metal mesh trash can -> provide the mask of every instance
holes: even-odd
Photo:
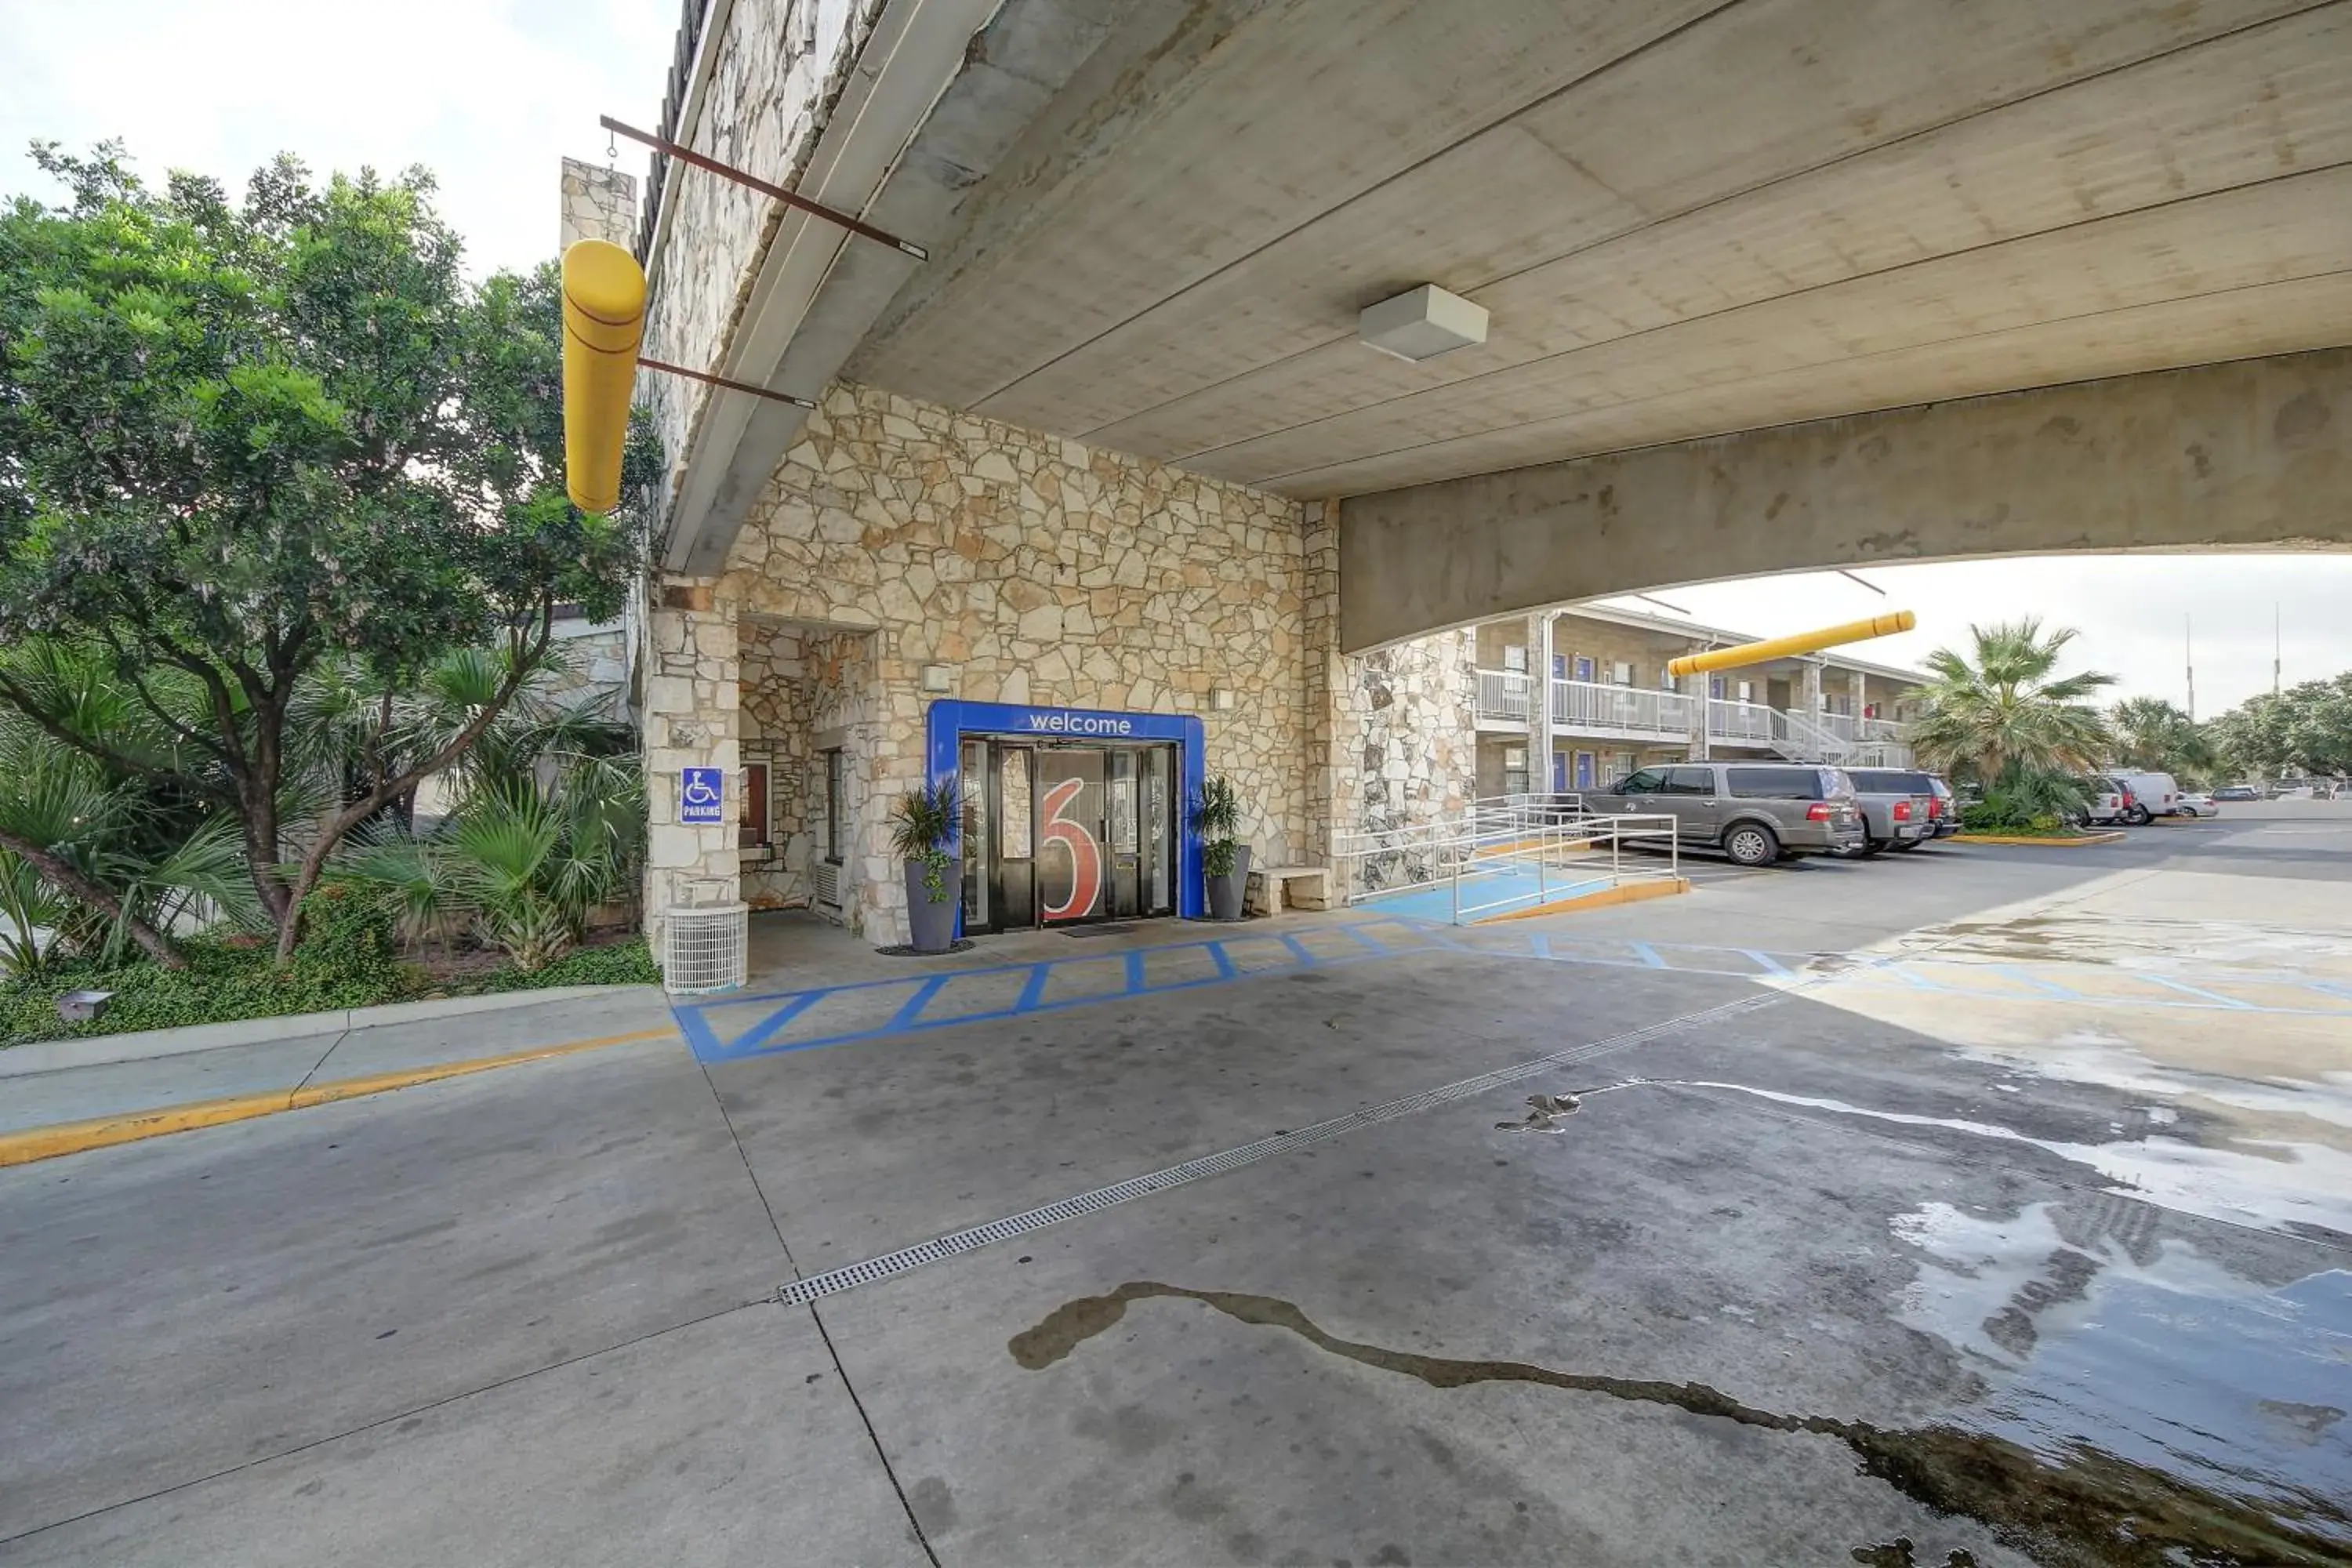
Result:
[[[701,994],[741,988],[747,980],[748,906],[740,902],[723,905],[669,909],[664,915],[663,974],[665,989],[673,994]]]

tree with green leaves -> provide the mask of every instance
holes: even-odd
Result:
[[[2180,708],[2160,698],[2138,697],[2121,700],[2109,712],[2109,724],[2116,740],[2115,760],[2131,769],[2168,773],[2181,779],[2205,782],[2218,765],[2215,748],[2201,728]]]
[[[47,641],[104,656],[163,743],[131,750],[0,666],[0,704],[116,775],[202,802],[233,820],[247,875],[285,962],[299,937],[302,904],[345,837],[463,756],[547,661],[555,605],[575,601],[595,617],[616,614],[644,554],[639,521],[583,515],[565,500],[562,463],[559,292],[553,266],[469,282],[457,237],[436,214],[427,174],[337,176],[320,185],[289,156],[256,173],[237,203],[215,181],[175,172],[160,193],[138,179],[111,143],[81,159],[37,143],[34,161],[70,193],[63,206],[16,197],[0,220],[0,647]],[[399,697],[457,648],[487,649],[498,679],[454,731],[427,737],[404,720]],[[364,698],[339,713],[344,761],[323,779],[304,693],[330,686]],[[643,430],[632,446],[629,482],[642,495],[654,457]]]
[[[2301,683],[2280,693],[2259,695],[2214,721],[2214,741],[2231,766],[2252,774],[2270,775],[2292,768],[2337,777],[2352,773],[2352,671],[2326,679]]]
[[[2107,725],[2093,700],[2116,678],[2099,672],[2056,673],[2066,649],[2077,635],[2071,627],[2046,631],[2037,617],[1971,628],[1971,652],[1938,649],[1926,660],[1931,680],[1907,694],[1924,702],[1924,712],[1912,727],[1912,744],[1927,763],[1989,786],[2024,774],[2061,773],[2100,766],[2114,742]]]

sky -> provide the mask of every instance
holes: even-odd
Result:
[[[292,149],[320,171],[372,164],[388,174],[421,162],[440,178],[442,212],[467,238],[472,270],[530,267],[556,249],[559,158],[606,159],[600,112],[650,128],[657,121],[680,0],[0,0],[0,194],[52,194],[22,153],[30,138],[56,139],[75,149],[117,136],[152,177],[175,165],[209,173],[234,187],[277,151]],[[1918,613],[1919,630],[1852,650],[1901,665],[1939,646],[1965,646],[1969,625],[2032,616],[2081,631],[2074,665],[2118,674],[2117,693],[2187,700],[2182,617],[2193,621],[2198,713],[2209,717],[2272,685],[2273,605],[2282,616],[2286,683],[2352,668],[2352,554],[2050,558],[1874,569],[1863,574],[1887,591],[1885,597],[1830,574],[1662,590],[1657,596],[1698,620],[1771,636],[1902,606]],[[642,150],[622,142],[616,166],[643,177]]]
[[[1836,574],[1807,574],[1656,590],[1653,597],[1697,620],[1762,637],[1783,635],[1906,607],[1919,617],[1916,630],[1848,647],[1844,651],[1874,661],[1910,667],[1939,646],[1968,649],[1970,626],[2030,616],[2079,632],[2062,669],[2098,669],[2119,677],[2114,696],[2154,696],[2188,707],[2188,652],[2193,647],[2196,715],[2209,719],[2273,686],[2274,608],[2285,686],[2352,669],[2352,553],[2062,555],[1867,568],[1856,574],[1885,592],[1883,595]],[[1631,609],[1662,614],[1658,604],[1623,598],[1606,601]]]
[[[554,255],[558,238],[560,157],[569,155],[604,163],[609,139],[595,122],[602,113],[649,129],[656,125],[681,10],[677,0],[0,0],[0,195],[54,194],[23,153],[31,139],[55,140],[78,152],[104,138],[121,138],[142,172],[158,180],[173,166],[205,172],[239,192],[248,174],[279,151],[294,151],[319,173],[373,165],[387,176],[421,163],[439,178],[441,211],[466,238],[470,270],[520,269]],[[643,150],[623,142],[615,166],[644,177]]]

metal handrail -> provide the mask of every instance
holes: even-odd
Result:
[[[1519,906],[1538,906],[1549,900],[1556,877],[1592,866],[1590,859],[1569,860],[1608,846],[1612,880],[1680,877],[1676,819],[1668,814],[1590,814],[1574,796],[1513,796],[1475,803],[1459,816],[1394,829],[1342,834],[1334,843],[1334,858],[1341,901],[1353,904],[1359,897],[1446,886],[1452,923]],[[1481,900],[1478,883],[1506,869],[1523,870],[1534,869],[1535,888]],[[1645,859],[1629,869],[1622,854],[1628,841],[1664,839],[1668,852],[1664,869]],[[1375,884],[1374,863],[1384,858],[1383,869],[1401,868],[1408,874]]]
[[[1711,738],[1751,741],[1768,745],[1772,738],[1771,714],[1776,711],[1766,705],[1724,699],[1709,699],[1706,730]]]

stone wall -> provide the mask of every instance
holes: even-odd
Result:
[[[566,157],[562,162],[560,251],[582,238],[600,238],[627,247],[633,244],[637,208],[635,177]]]
[[[1357,657],[1339,657],[1349,689],[1344,713],[1348,744],[1355,751],[1357,795],[1352,826],[1360,834],[1391,837],[1460,814],[1472,801],[1476,782],[1477,739],[1475,729],[1475,640],[1467,631],[1444,633]],[[1371,890],[1427,874],[1427,855],[1391,850],[1369,853],[1346,868],[1355,891]],[[1360,849],[1372,841],[1357,839]]]
[[[695,122],[679,127],[676,140],[709,156],[786,188],[796,188],[882,6],[882,0],[735,0],[722,35],[703,43],[715,55],[708,89]],[[661,201],[667,219],[661,251],[646,262],[655,287],[647,314],[646,353],[691,367],[718,367],[785,206],[745,185],[672,162],[665,176]],[[639,381],[639,396],[651,407],[675,477],[709,389],[681,378],[648,374]]]
[[[740,754],[743,764],[764,763],[768,768],[768,846],[743,847],[739,853],[743,900],[759,909],[798,907],[810,901],[811,801],[822,802],[822,777],[813,780],[815,686],[810,676],[802,630],[749,618],[740,625]]]
[[[1308,717],[1301,507],[1293,501],[864,388],[836,385],[782,464],[736,544],[718,596],[734,614],[843,630],[873,629],[864,658],[844,667],[840,700],[816,721],[851,735],[859,762],[855,908],[868,932],[891,940],[903,925],[904,886],[887,852],[887,801],[924,776],[922,667],[946,665],[952,696],[986,701],[1200,714],[1205,727],[1209,769],[1231,779],[1244,805],[1244,834],[1265,863],[1323,854],[1307,832]]]
[[[717,609],[709,584],[673,581],[657,588],[645,618],[640,700],[649,825],[644,900],[648,936],[659,954],[664,911],[674,907],[704,907],[736,902],[740,891],[738,837],[740,816],[739,705],[739,634],[734,612]],[[681,771],[688,766],[718,766],[729,781],[721,825],[687,826],[680,818]]]

